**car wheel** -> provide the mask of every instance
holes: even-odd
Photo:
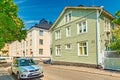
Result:
[[[21,80],[19,72],[17,74],[17,80]]]

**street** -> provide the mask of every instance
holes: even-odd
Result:
[[[40,64],[43,66],[44,70],[44,77],[40,79],[29,79],[32,80],[120,80],[120,77],[107,76],[107,75],[94,74],[90,73],[77,71],[66,69],[59,68],[54,66],[54,68],[52,65],[44,64]],[[11,69],[7,67],[10,67],[10,63],[5,64],[7,63],[1,65],[3,66],[0,66],[0,73],[1,77],[0,75],[0,80],[16,80],[15,76],[13,74],[13,76],[8,74],[7,71],[8,70],[4,70],[3,67],[6,69],[7,69]]]

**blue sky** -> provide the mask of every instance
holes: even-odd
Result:
[[[46,20],[54,22],[57,18],[61,12],[64,8],[66,6],[77,6],[81,4],[85,6],[93,6],[91,5],[98,6],[104,6],[104,9],[113,15],[114,15],[116,11],[120,10],[120,0],[14,0],[15,4],[17,4],[19,9],[18,13],[18,17],[20,17],[23,21],[27,29],[28,29],[33,26],[33,25],[37,23],[43,18],[47,19]]]

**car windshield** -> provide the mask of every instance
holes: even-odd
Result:
[[[36,63],[31,59],[21,59],[19,63],[19,66],[26,66],[35,65]]]

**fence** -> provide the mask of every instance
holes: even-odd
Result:
[[[110,51],[106,51],[104,55],[103,62],[103,68],[105,69],[116,70],[120,71],[120,54],[119,56],[116,52]]]

